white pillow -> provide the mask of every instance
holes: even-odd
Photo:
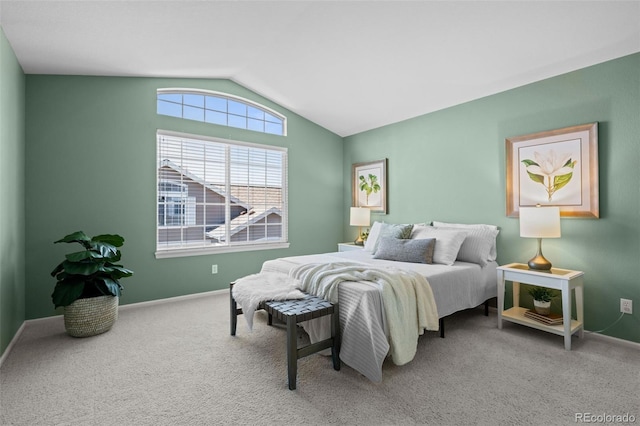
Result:
[[[458,255],[458,253],[468,233],[466,230],[436,228],[432,226],[416,226],[412,228],[411,239],[416,239],[435,238],[436,240],[433,258],[433,263],[449,265],[453,265]]]
[[[373,250],[379,237],[382,226],[382,222],[375,221],[370,229],[369,234],[363,248],[364,251],[373,252]]]
[[[490,230],[495,231],[495,235],[491,236],[487,235],[487,238],[492,238],[491,245],[488,257],[486,260],[491,261],[495,261],[497,257],[496,238],[499,232],[498,227],[494,225],[482,224],[462,224],[433,221],[432,224],[434,227],[441,228],[473,229],[486,229]]]
[[[468,234],[461,246],[457,256],[457,260],[479,264],[481,266],[486,266],[488,263],[490,258],[491,248],[495,245],[495,241],[498,230],[486,228],[455,228],[437,227],[437,229],[463,230],[468,233]]]

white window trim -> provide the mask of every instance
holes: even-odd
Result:
[[[158,259],[167,258],[186,257],[202,255],[207,255],[227,253],[242,252],[277,249],[282,249],[289,248],[290,244],[289,242],[284,242],[280,243],[256,243],[249,245],[234,245],[222,247],[189,249],[172,249],[160,250],[155,252],[155,258]]]
[[[197,247],[191,248],[187,247],[159,249],[156,242],[155,258],[158,259],[227,253],[289,248],[290,244],[288,240],[288,149],[285,147],[280,147],[208,136],[167,130],[157,129],[156,136],[163,136],[202,140],[263,149],[267,146],[274,151],[281,151],[286,153],[284,167],[285,174],[284,189],[282,196],[284,201],[283,209],[285,213],[282,224],[282,237],[284,241],[276,242],[252,242],[251,244],[237,243],[223,246],[207,247]],[[158,225],[156,221],[156,234],[157,236]],[[156,201],[157,199],[157,181],[156,183]]]
[[[287,122],[287,117],[280,113],[266,106],[246,98],[241,97],[239,96],[217,91],[203,89],[183,88],[161,88],[157,90],[157,94],[181,94],[210,95],[238,101],[252,106],[265,111],[274,116],[283,120],[283,134],[278,136],[287,136],[288,127]],[[269,132],[264,134],[270,134]]]

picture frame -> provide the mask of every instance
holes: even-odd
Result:
[[[354,207],[368,207],[372,212],[387,213],[387,158],[370,162],[352,164],[352,195]]]
[[[505,138],[507,164],[506,175],[506,213],[508,217],[519,217],[519,207],[531,207],[539,204],[543,206],[560,206],[561,217],[599,218],[598,128],[598,123],[596,122],[520,136]]]

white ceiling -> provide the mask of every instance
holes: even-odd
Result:
[[[286,1],[119,1],[0,0],[0,23],[25,73],[30,74],[228,78],[344,137],[640,51],[640,1]]]

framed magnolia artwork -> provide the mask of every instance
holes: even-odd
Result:
[[[507,179],[506,185],[507,217],[519,217],[519,208],[539,205],[559,206],[562,217],[578,217],[599,218],[598,147],[597,122],[570,127],[509,138],[506,139]]]
[[[356,163],[352,165],[352,181],[353,207],[368,207],[373,212],[387,213],[387,183],[386,179],[387,171],[387,159],[364,163]]]

